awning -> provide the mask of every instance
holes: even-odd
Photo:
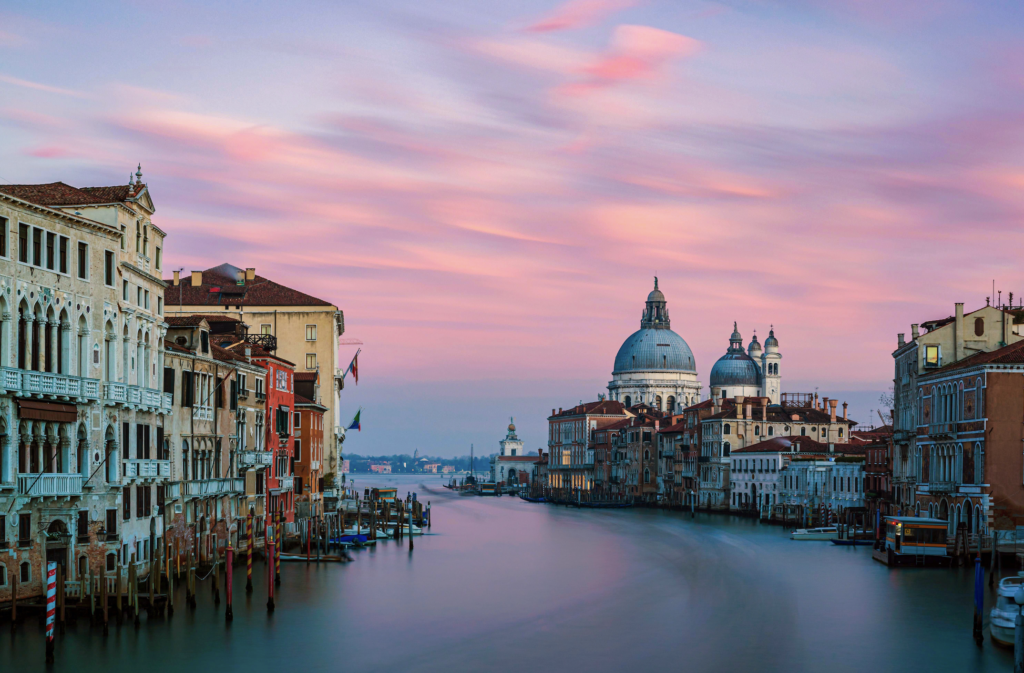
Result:
[[[77,407],[73,405],[22,399],[16,399],[20,419],[72,423],[78,421]]]

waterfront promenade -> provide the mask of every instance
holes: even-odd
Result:
[[[246,599],[243,573],[236,573],[234,623],[225,626],[222,604],[215,609],[209,585],[200,585],[196,610],[185,609],[182,593],[174,617],[111,628],[108,638],[82,620],[58,640],[56,671],[90,672],[116,670],[179,671],[199,666],[206,670],[407,671],[520,670],[608,671],[645,670],[863,671],[867,670],[1012,671],[1010,655],[987,641],[980,651],[970,638],[972,570],[891,570],[870,560],[870,548],[838,548],[826,543],[792,543],[781,528],[723,514],[686,514],[648,510],[590,511],[523,502],[517,498],[460,497],[444,490],[441,477],[355,475],[356,487],[393,486],[431,501],[434,514],[433,534],[417,538],[411,556],[406,543],[383,542],[373,551],[355,552],[353,564],[283,565],[276,612],[267,615],[262,563],[256,563],[255,592]],[[43,639],[33,620],[13,635],[0,633],[0,659],[13,670],[42,670]]]

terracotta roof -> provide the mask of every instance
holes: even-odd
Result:
[[[313,371],[311,372],[296,372],[294,376],[295,376],[295,381],[300,382],[316,382],[318,378],[318,372]]]
[[[539,456],[502,456],[498,455],[500,456],[496,456],[497,461],[508,461],[531,462],[536,462],[539,458]]]
[[[948,372],[986,364],[1024,364],[1024,340],[993,351],[977,353],[960,361],[927,373],[926,376],[932,376],[938,373],[944,374]]]
[[[225,361],[243,362],[248,364],[248,360],[243,356],[238,354],[233,351],[211,343],[210,346],[213,357],[218,360]]]
[[[191,327],[198,326],[204,318],[204,316],[194,315],[188,315],[186,316],[165,316],[164,320],[170,327]]]
[[[191,354],[192,351],[169,340],[164,339],[164,344],[165,348],[178,352],[183,353]]]
[[[622,402],[606,400],[591,402],[578,405],[572,408],[563,410],[553,415],[552,418],[587,414],[592,415],[623,415],[625,408]]]
[[[129,190],[129,186],[94,187],[76,188],[61,182],[43,184],[0,185],[0,192],[38,205],[51,206],[95,205],[126,201],[139,193],[141,189]]]
[[[165,304],[171,308],[175,305],[194,306],[219,306],[223,305],[262,306],[284,305],[289,306],[332,306],[331,303],[285,286],[258,275],[240,285],[236,279],[240,271],[244,275],[244,271],[228,263],[202,271],[202,285],[193,288],[190,275],[183,275],[178,285],[174,285],[173,280],[168,280],[165,290]]]
[[[685,421],[680,421],[672,425],[660,429],[658,433],[675,433],[684,432],[687,428]]]
[[[823,443],[805,436],[796,435],[784,437],[775,437],[744,448],[731,450],[731,454],[744,453],[785,452],[791,452],[822,454],[853,455],[864,454],[863,446],[857,445],[835,443],[830,453],[828,443]]]

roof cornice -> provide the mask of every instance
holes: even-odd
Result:
[[[57,216],[62,219],[70,221],[109,235],[113,238],[120,238],[120,232],[109,225],[78,215],[71,214],[59,209],[40,205],[0,192],[0,199],[12,202],[20,206],[46,215]]]

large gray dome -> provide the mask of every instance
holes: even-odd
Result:
[[[722,356],[714,365],[710,374],[710,383],[711,387],[740,386],[760,386],[760,370],[755,361],[748,355],[742,352],[729,352]]]
[[[669,329],[642,328],[626,339],[616,355],[613,374],[635,371],[673,371],[696,372],[693,354],[687,343],[677,334]]]

